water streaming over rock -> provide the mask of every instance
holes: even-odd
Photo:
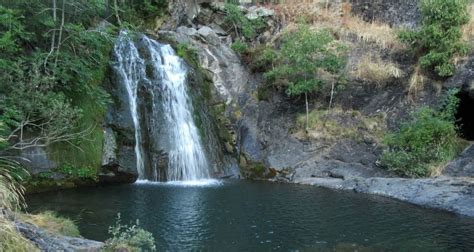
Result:
[[[129,106],[135,131],[135,143],[136,165],[140,180],[162,181],[195,180],[210,178],[210,169],[202,143],[198,128],[194,122],[192,100],[188,94],[187,79],[188,72],[184,61],[178,57],[172,48],[168,45],[162,44],[143,35],[136,43],[126,32],[122,32],[114,50],[116,62],[114,68],[122,85],[125,85],[128,96]]]

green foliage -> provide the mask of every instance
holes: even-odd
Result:
[[[460,145],[460,141],[457,135],[454,117],[459,100],[456,96],[456,91],[450,91],[445,102],[440,112],[427,107],[422,108],[414,114],[412,120],[404,123],[398,132],[387,135],[384,140],[388,148],[382,155],[381,160],[382,164],[391,170],[401,175],[411,177],[426,177],[431,175],[435,172],[434,167],[438,165],[453,159],[459,151]]]
[[[156,251],[155,241],[151,233],[139,227],[138,219],[135,225],[123,225],[121,222],[120,214],[118,214],[116,222],[114,226],[109,227],[109,233],[112,237],[105,242],[106,244],[104,248],[105,251],[116,251],[125,248],[129,251]]]
[[[78,167],[66,164],[58,168],[57,169],[56,171],[60,173],[65,175],[68,178],[72,178],[91,179],[96,180],[97,178],[97,169],[93,167]]]
[[[196,68],[200,66],[199,63],[198,55],[194,48],[193,49],[190,45],[183,43],[181,43],[177,45],[176,52],[178,56],[184,59],[187,63]]]
[[[468,13],[468,0],[424,0],[421,2],[422,16],[423,16],[422,25],[419,31],[403,31],[399,34],[399,38],[404,42],[411,44],[415,50],[421,54],[419,61],[423,68],[429,70],[433,70],[438,76],[445,77],[453,75],[455,70],[454,61],[454,57],[458,55],[463,55],[467,53],[468,49],[462,39],[462,25],[467,24],[470,17]]]
[[[246,43],[241,41],[242,40],[236,40],[233,44],[232,42],[231,49],[234,50],[236,53],[240,54],[244,54],[248,49],[248,47]]]
[[[276,62],[278,56],[276,50],[269,46],[265,45],[260,45],[250,48],[246,52],[246,56],[244,59],[247,64],[248,64],[252,71],[257,72],[265,72],[271,70],[273,66],[274,62]]]
[[[248,19],[244,14],[238,5],[231,3],[225,3],[224,7],[227,14],[225,18],[225,22],[229,24],[234,32],[235,32],[237,37],[242,36],[247,39],[252,39],[257,35],[257,31],[265,27],[265,23],[262,18],[258,18],[253,20]]]
[[[266,73],[265,76],[268,81],[283,82],[286,87],[288,94],[294,96],[315,91],[321,91],[324,86],[328,83],[328,79],[321,75],[322,71],[334,76],[337,80],[345,65],[346,61],[345,53],[346,49],[345,46],[337,42],[331,32],[327,30],[311,31],[308,25],[301,24],[296,31],[289,32],[285,34],[277,60],[272,70]],[[268,52],[269,56],[272,60],[275,58],[274,52]]]
[[[154,29],[153,25],[154,25],[155,18],[159,18],[165,16],[168,6],[168,0],[135,0],[133,1],[117,1],[118,6],[119,10],[118,12],[121,19],[123,19],[123,26],[127,26],[130,28],[139,29],[136,27],[141,27],[150,29]]]

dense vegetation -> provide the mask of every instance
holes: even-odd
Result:
[[[385,138],[385,142],[389,148],[381,157],[382,164],[402,176],[415,177],[426,177],[435,174],[437,166],[453,159],[460,149],[460,141],[457,134],[457,128],[455,124],[455,115],[459,100],[456,96],[457,90],[450,91],[441,109],[437,110],[426,107],[419,109],[413,116],[411,120],[402,124],[398,132],[389,134]]]
[[[102,151],[102,123],[106,107],[110,100],[109,96],[102,86],[108,69],[110,55],[116,35],[121,28],[136,29],[144,29],[165,13],[167,2],[163,0],[110,1],[102,0],[56,0],[48,1],[26,0],[8,1],[0,1],[0,194],[0,210],[19,210],[23,201],[23,190],[19,183],[27,174],[13,158],[25,149],[36,147],[48,148],[49,158],[57,162],[59,166],[54,172],[62,173],[65,177],[90,178],[95,179]],[[4,217],[2,212],[0,216],[0,251],[33,251],[37,250],[16,231],[12,224]],[[39,219],[45,222],[58,224],[60,219],[50,212]],[[60,226],[74,231],[74,226],[65,221]],[[41,178],[48,178],[51,173],[37,174]],[[38,220],[39,216],[29,216],[30,220]]]
[[[329,107],[331,107],[332,100],[336,85],[341,83],[342,70],[344,69],[346,62],[346,58],[344,53],[346,50],[345,46],[337,41],[329,30],[311,30],[309,26],[304,24],[300,24],[295,31],[291,31],[285,34],[279,51],[273,65],[273,69],[265,73],[265,77],[276,85],[284,86],[288,95],[292,96],[299,96],[304,94],[306,102],[306,112],[309,113],[308,102],[308,93],[327,91],[330,95]]]
[[[417,31],[405,31],[400,33],[401,40],[410,44],[416,52],[420,55],[419,62],[422,67],[427,70],[434,71],[438,76],[445,77],[453,75],[455,70],[454,57],[468,53],[467,45],[462,40],[462,25],[469,23],[468,4],[468,0],[453,0],[449,1],[443,0],[421,0],[422,20],[421,28]]]
[[[157,16],[163,15],[166,2],[161,0],[121,1],[117,2],[98,0],[91,1],[87,0],[72,1],[68,0],[46,1],[23,0],[19,1],[3,1],[0,5],[0,67],[2,74],[0,78],[0,147],[11,153],[36,146],[49,148],[50,157],[66,169],[76,167],[86,170],[98,169],[102,147],[102,130],[100,126],[106,107],[110,100],[109,96],[102,87],[108,67],[110,54],[117,31],[122,27],[133,29],[146,26],[147,22]]]

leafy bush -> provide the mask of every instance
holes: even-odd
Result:
[[[398,132],[387,135],[384,140],[389,149],[382,154],[381,163],[389,169],[403,176],[414,177],[426,177],[431,175],[435,172],[434,168],[435,166],[453,159],[460,149],[460,142],[457,133],[454,116],[459,99],[455,96],[457,92],[451,91],[448,96],[441,110],[437,111],[427,107],[422,108],[414,114],[412,120],[404,123]]]
[[[241,37],[241,35],[245,38],[250,39],[256,36],[258,30],[263,28],[265,25],[264,21],[260,18],[253,20],[248,19],[243,13],[238,5],[230,3],[226,3],[224,6],[225,10],[227,13],[225,20],[236,34],[237,37]]]
[[[462,25],[467,24],[470,17],[468,13],[468,4],[467,0],[424,0],[421,2],[422,16],[423,16],[421,29],[418,31],[403,31],[399,34],[399,38],[404,42],[411,44],[421,55],[419,62],[424,69],[433,70],[438,76],[445,77],[453,75],[455,70],[454,61],[454,57],[458,55],[463,55],[467,53],[467,47],[462,40]]]
[[[331,84],[331,99],[335,87],[341,78],[346,61],[345,51],[346,47],[342,44],[337,42],[332,33],[328,29],[313,31],[307,24],[300,24],[296,30],[288,32],[284,35],[280,51],[273,67],[274,68],[263,75],[268,80],[286,87],[286,92],[291,96],[299,96],[304,93],[307,105],[307,94],[313,92],[319,92],[323,91],[327,84]],[[307,118],[308,121],[308,106],[306,106]]]
[[[266,72],[272,69],[274,63],[277,59],[278,56],[276,51],[271,47],[267,45],[258,45],[247,50],[247,56],[246,63],[248,64],[252,71],[257,72]]]
[[[62,166],[57,169],[58,172],[63,174],[70,178],[74,178],[91,179],[96,180],[97,178],[97,172],[96,168],[92,167],[77,167],[70,165],[67,164]]]
[[[242,40],[236,40],[233,44],[232,42],[231,49],[234,50],[236,53],[240,54],[244,54],[248,49],[248,47],[246,43],[241,41]]]
[[[151,233],[139,227],[138,219],[135,225],[122,225],[121,220],[120,214],[118,214],[116,222],[114,226],[109,227],[109,234],[113,236],[105,242],[105,251],[117,251],[117,249],[124,248],[129,249],[126,251],[156,251],[155,241]]]

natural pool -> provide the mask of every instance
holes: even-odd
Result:
[[[76,220],[84,237],[99,240],[108,238],[107,230],[110,225],[114,224],[117,213],[121,212],[122,220],[127,222],[139,219],[142,226],[154,234],[157,244],[158,251],[254,251],[282,250],[287,251],[352,251],[356,249],[362,251],[474,251],[474,219],[434,210],[426,209],[400,202],[378,197],[347,192],[339,192],[308,186],[234,180],[229,180],[215,184],[187,186],[176,184],[138,184],[93,188],[86,188],[32,195],[27,198],[30,212],[42,210],[53,210],[62,215]]]

